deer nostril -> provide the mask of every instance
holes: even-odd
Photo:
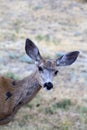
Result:
[[[53,87],[53,84],[50,82],[48,82],[48,86]]]
[[[44,87],[47,87],[48,84],[46,83],[45,82]]]
[[[48,88],[46,89],[49,90],[53,88],[53,84],[50,82],[46,83],[45,82],[44,87]]]

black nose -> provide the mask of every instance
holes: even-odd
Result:
[[[48,88],[46,89],[49,90],[53,88],[53,84],[50,82],[46,83],[45,82],[44,87]]]

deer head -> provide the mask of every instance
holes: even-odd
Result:
[[[76,51],[70,52],[66,54],[65,54],[59,58],[58,58],[55,60],[48,59],[44,59],[41,55],[38,48],[37,47],[30,39],[27,39],[26,42],[25,48],[27,55],[31,57],[35,62],[36,64],[36,68],[38,76],[37,79],[40,85],[43,87],[47,88],[47,90],[49,90],[53,88],[53,77],[55,77],[57,75],[58,71],[58,66],[66,66],[70,65],[75,62],[78,56],[79,52],[80,51]]]

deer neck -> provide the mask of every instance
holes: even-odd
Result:
[[[21,102],[23,104],[28,102],[32,100],[36,95],[41,88],[41,87],[37,79],[38,75],[37,76],[37,71],[34,72],[34,73],[27,77],[22,80],[18,81],[16,87],[17,85],[16,89],[15,94],[14,98],[15,96],[15,106]]]

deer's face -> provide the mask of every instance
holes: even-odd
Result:
[[[25,48],[26,52],[33,60],[37,62],[37,67],[38,71],[37,69],[38,77],[38,81],[42,87],[45,87],[49,90],[53,88],[53,82],[52,84],[53,80],[53,78],[56,74],[57,76],[58,69],[57,71],[58,66],[63,66],[72,65],[70,64],[74,63],[78,56],[79,52],[77,51],[70,52],[53,61],[48,59],[48,60],[42,58],[42,56],[41,56],[38,48],[37,47],[31,40],[27,39],[26,42]]]
[[[42,63],[37,65],[37,70],[38,68],[39,77],[38,75],[39,79],[38,78],[40,85],[46,88],[48,89],[46,90],[49,90],[53,88],[53,78],[57,75],[58,71],[57,69],[58,69],[56,66],[54,61],[50,60],[44,60]]]

